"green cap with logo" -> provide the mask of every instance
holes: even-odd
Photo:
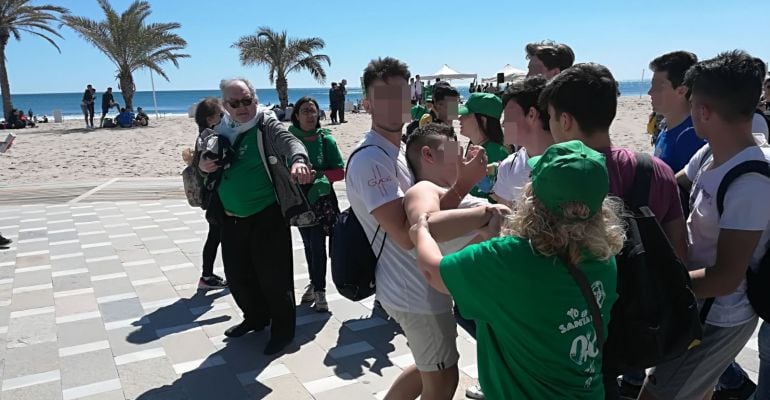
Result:
[[[547,148],[543,155],[530,158],[527,162],[532,169],[531,180],[535,197],[552,213],[556,215],[563,215],[562,206],[567,203],[575,202],[585,204],[590,210],[589,218],[601,210],[602,204],[608,193],[609,187],[609,178],[604,155],[588,147],[580,141],[575,140],[556,144]]]
[[[458,116],[464,116],[473,113],[482,115],[493,118],[500,119],[503,110],[502,101],[499,96],[489,93],[473,93],[464,104],[459,106],[458,111]]]

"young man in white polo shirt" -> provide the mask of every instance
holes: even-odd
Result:
[[[757,268],[770,236],[770,178],[754,173],[743,175],[734,181],[725,195],[721,215],[717,207],[717,191],[727,172],[742,162],[751,160],[770,161],[770,152],[757,146],[751,131],[752,117],[759,97],[764,68],[762,61],[741,51],[731,51],[697,64],[686,73],[685,82],[690,91],[691,113],[697,134],[709,142],[711,154],[701,163],[707,148],[700,149],[685,168],[685,173],[694,186],[691,192],[692,211],[688,219],[688,264],[694,292],[699,299],[716,298],[707,315],[702,344],[683,355],[653,368],[639,399],[694,399],[711,398],[711,393],[721,374],[749,340],[757,324],[757,316],[747,298],[744,278],[748,268]]]
[[[406,159],[405,146],[401,141],[402,128],[409,115],[409,73],[407,65],[391,57],[372,60],[364,71],[363,82],[365,97],[364,106],[372,117],[372,128],[357,147],[364,147],[349,159],[346,182],[348,199],[370,241],[374,240],[373,249],[384,246],[376,269],[377,298],[384,308],[402,325],[408,325],[408,321],[398,316],[410,314],[434,315],[452,307],[445,296],[429,287],[409,252],[413,247],[409,234],[409,224],[403,205],[404,194],[415,181]],[[450,364],[457,363],[451,352],[440,352],[446,359],[422,361],[419,356],[432,355],[430,349],[418,348],[420,344],[430,345],[432,341],[417,337],[410,339],[407,331],[407,335],[417,366],[408,367],[395,381],[385,399],[451,398],[457,383],[456,364],[453,372]],[[455,208],[486,171],[486,158],[483,150],[478,150],[477,155],[467,163],[458,166],[459,179],[441,199],[441,209]],[[382,232],[373,238],[378,226]]]

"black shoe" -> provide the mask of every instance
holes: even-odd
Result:
[[[226,280],[214,274],[210,276],[202,276],[199,280],[198,285],[198,289],[202,290],[215,289],[226,288],[227,284]]]
[[[744,377],[743,383],[740,387],[732,389],[719,389],[715,390],[712,396],[712,400],[744,400],[750,398],[752,394],[756,391],[756,384],[749,379],[748,377]]]
[[[621,400],[636,400],[641,390],[642,386],[633,384],[626,381],[621,378],[618,378],[618,382],[620,397]]]
[[[271,338],[268,342],[263,352],[266,355],[273,355],[278,353],[285,349],[292,341],[294,339],[273,339]]]
[[[0,235],[0,247],[11,246],[9,245],[13,242],[11,239],[3,237],[4,236]]]
[[[251,323],[247,321],[244,321],[238,325],[233,326],[229,328],[225,331],[225,336],[232,338],[240,337],[252,331],[257,332],[264,330],[267,324],[259,324]]]

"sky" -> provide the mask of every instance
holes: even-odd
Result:
[[[645,79],[649,79],[648,62],[664,52],[683,49],[694,52],[702,59],[710,58],[722,51],[739,48],[765,60],[770,60],[770,44],[767,40],[768,14],[756,1],[732,0],[679,0],[634,2],[621,0],[524,2],[476,0],[469,2],[438,0],[372,2],[368,1],[323,1],[298,0],[287,2],[241,1],[151,0],[152,13],[147,22],[178,22],[182,27],[175,32],[189,42],[185,52],[190,58],[180,60],[179,69],[168,63],[165,68],[169,81],[154,75],[156,90],[216,89],[221,78],[245,75],[259,88],[271,88],[266,67],[241,66],[237,50],[230,47],[239,37],[252,34],[261,26],[287,31],[290,37],[321,37],[327,46],[317,53],[328,55],[331,60],[325,84],[318,83],[306,71],[288,75],[289,87],[319,87],[346,78],[351,86],[357,86],[363,69],[372,58],[392,56],[408,63],[412,74],[430,75],[445,64],[463,73],[478,73],[480,78],[492,76],[507,63],[526,70],[524,47],[529,42],[550,39],[571,45],[576,55],[576,62],[597,62],[608,66],[617,80],[639,80],[645,69]],[[47,42],[33,35],[23,33],[21,41],[10,40],[6,51],[7,65],[12,94],[79,92],[90,82],[100,91],[109,86],[117,87],[115,66],[102,54],[70,29],[61,27],[60,53]],[[33,0],[32,4],[52,4],[67,7],[73,14],[101,21],[105,16],[94,0]],[[134,74],[138,90],[151,90],[150,73],[142,70]],[[110,0],[113,7],[120,13],[130,5],[130,0]]]

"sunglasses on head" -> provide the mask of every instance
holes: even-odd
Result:
[[[254,101],[252,98],[249,97],[238,100],[228,100],[227,103],[230,107],[234,108],[239,108],[243,106],[248,106],[252,105]]]

